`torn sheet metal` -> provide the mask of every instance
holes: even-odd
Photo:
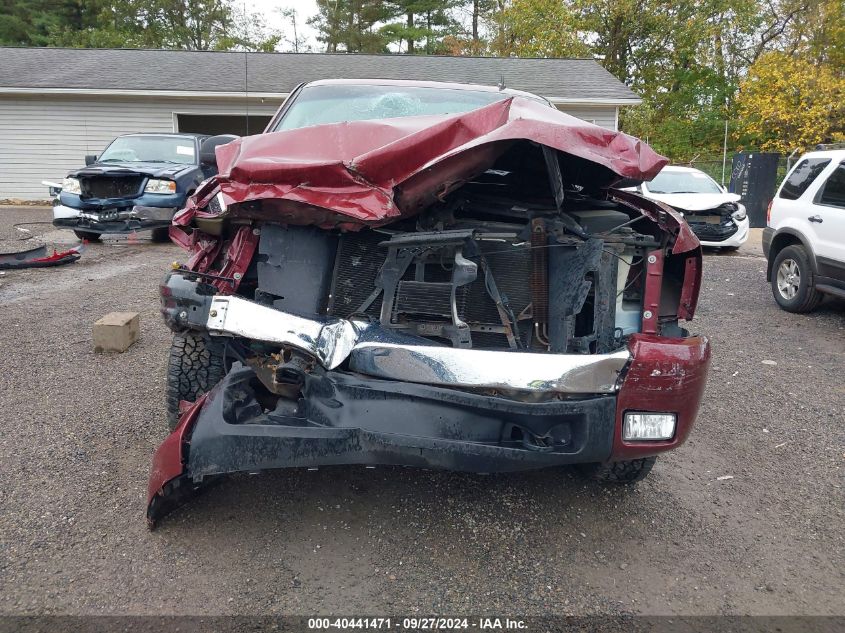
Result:
[[[530,100],[509,98],[463,114],[348,122],[310,127],[241,138],[217,148],[219,174],[205,182],[174,219],[175,225],[188,226],[194,218],[214,218],[221,214],[255,216],[298,224],[355,229],[365,225],[377,226],[413,215],[490,167],[514,142],[529,141],[562,151],[561,169],[577,171],[584,186],[606,188],[623,179],[651,180],[668,161],[635,137],[596,126]],[[261,209],[244,203],[262,201]]]

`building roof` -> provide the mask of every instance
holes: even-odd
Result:
[[[638,103],[640,98],[593,59],[521,58],[296,53],[259,53],[130,49],[85,49],[0,47],[0,92],[49,92],[53,91],[86,92],[101,94],[143,92],[243,95],[245,89],[257,96],[287,95],[298,83],[328,78],[353,79],[412,79],[495,85],[503,78],[508,87],[535,93],[557,103],[602,103],[619,105]]]

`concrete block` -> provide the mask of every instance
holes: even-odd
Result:
[[[140,333],[138,313],[130,312],[114,312],[106,315],[94,323],[93,332],[94,352],[99,353],[112,351],[121,352],[126,350],[139,339]]]

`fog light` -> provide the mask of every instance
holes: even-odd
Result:
[[[676,415],[672,413],[655,413],[629,412],[624,415],[623,440],[639,441],[644,440],[667,440],[673,438],[676,422]]]

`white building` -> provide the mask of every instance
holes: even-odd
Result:
[[[0,48],[0,195],[0,199],[43,199],[47,196],[41,180],[61,180],[67,172],[83,165],[85,154],[99,154],[116,135],[134,132],[167,132],[178,131],[243,134],[260,132],[289,93],[301,82],[330,78],[373,78],[429,80],[497,85],[502,79],[509,88],[524,90],[546,97],[562,111],[611,129],[617,129],[619,107],[640,103],[640,98],[592,59],[531,59],[428,56],[210,52],[113,49]]]

